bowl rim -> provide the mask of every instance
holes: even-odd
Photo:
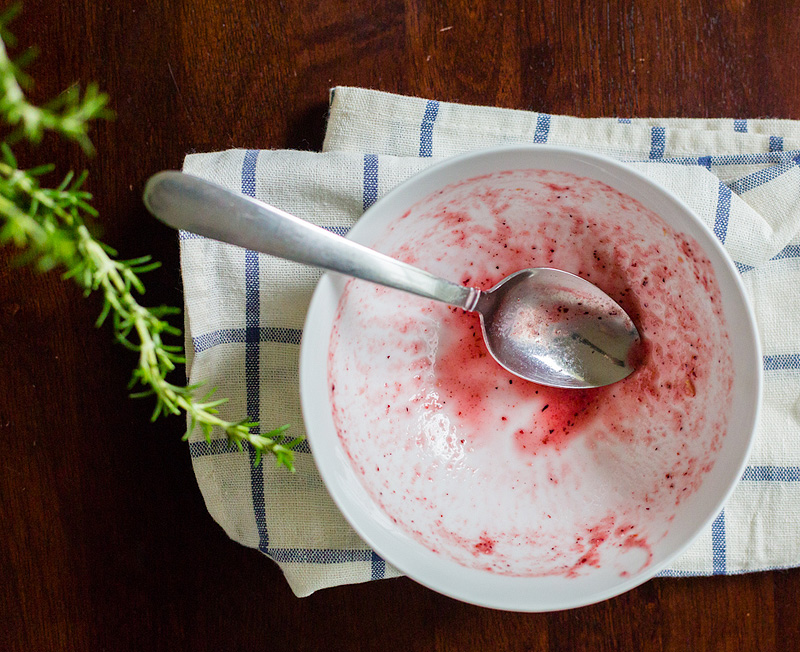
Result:
[[[746,466],[753,446],[762,403],[763,373],[761,345],[754,313],[740,275],[729,255],[712,231],[686,203],[659,183],[622,162],[601,154],[576,148],[541,144],[522,144],[481,149],[446,158],[414,174],[379,198],[359,219],[346,236],[358,242],[367,225],[390,204],[430,178],[479,160],[508,155],[558,156],[577,159],[588,164],[611,170],[623,179],[647,188],[685,214],[697,229],[705,233],[708,243],[700,244],[705,254],[709,242],[733,285],[736,294],[726,301],[739,300],[747,323],[741,324],[751,348],[738,355],[750,357],[748,368],[754,376],[743,380],[735,377],[734,383],[743,382],[753,390],[753,407],[747,413],[750,418],[742,427],[748,429],[747,444],[740,453],[733,478],[712,509],[684,542],[658,562],[607,589],[588,596],[570,600],[557,600],[521,599],[512,588],[525,582],[540,581],[546,578],[502,576],[461,566],[457,562],[441,557],[443,562],[455,564],[465,574],[479,573],[497,578],[508,586],[508,594],[499,596],[488,593],[477,594],[464,591],[457,579],[445,585],[424,575],[404,557],[386,553],[376,541],[375,532],[364,524],[364,514],[355,514],[351,498],[338,487],[333,465],[323,454],[320,443],[312,432],[320,398],[311,386],[314,375],[327,377],[327,363],[320,365],[310,343],[321,326],[317,313],[326,293],[333,292],[338,305],[343,276],[330,272],[324,274],[315,288],[305,320],[301,343],[299,368],[301,408],[309,446],[324,484],[335,505],[360,538],[388,563],[415,581],[437,592],[470,604],[497,609],[521,612],[548,612],[590,605],[622,594],[650,580],[682,554],[717,517],[733,493]],[[418,194],[409,206],[431,193]],[[334,427],[334,447],[341,447]],[[464,174],[462,182],[480,175]],[[326,333],[325,352],[329,347],[330,332]],[[720,273],[716,262],[712,261],[718,278]],[[454,182],[449,181],[439,184],[440,189]],[[497,173],[498,169],[490,169],[486,174]],[[539,169],[552,169],[539,164]],[[519,165],[507,169],[522,169]]]

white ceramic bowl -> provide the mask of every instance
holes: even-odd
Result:
[[[578,576],[515,577],[467,567],[428,549],[395,524],[368,495],[341,444],[333,420],[327,373],[330,337],[346,279],[329,273],[322,278],[314,294],[304,328],[300,365],[300,379],[303,414],[310,446],[321,476],[333,500],[358,534],[388,562],[421,584],[459,600],[499,609],[536,612],[578,607],[613,597],[645,582],[670,564],[719,513],[743,472],[753,437],[761,396],[761,357],[755,324],[736,269],[713,234],[685,204],[663,188],[624,165],[601,156],[570,149],[545,146],[520,146],[482,151],[455,157],[421,172],[386,195],[367,211],[348,236],[367,245],[378,240],[388,227],[418,201],[451,184],[504,170],[539,169],[559,171],[596,179],[637,200],[679,232],[693,236],[711,262],[718,282],[731,340],[734,386],[727,431],[711,471],[704,475],[701,486],[679,507],[666,535],[652,547],[652,562],[640,571],[625,575],[600,567]]]

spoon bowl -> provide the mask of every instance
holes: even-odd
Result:
[[[634,371],[640,337],[635,325],[623,309],[595,285],[571,273],[551,268],[533,268],[519,271],[506,277],[490,290],[481,294],[476,305],[488,350],[497,361],[510,372],[543,385],[566,388],[585,388],[605,386],[623,379]]]
[[[484,337],[491,355],[507,370],[531,382],[563,388],[591,388],[618,382],[633,371],[631,352],[640,339],[636,328],[625,311],[598,287],[572,274],[555,269],[541,268],[522,270],[511,275],[487,291],[455,284],[309,223],[276,208],[228,190],[216,184],[185,174],[168,171],[151,176],[144,189],[144,203],[153,215],[170,226],[250,249],[352,276],[480,313]]]

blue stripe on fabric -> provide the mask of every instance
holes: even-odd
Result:
[[[748,133],[748,125],[747,120],[743,119],[735,119],[733,122],[733,127],[735,132],[744,133]]]
[[[247,195],[251,197],[255,197],[255,180],[256,166],[259,154],[258,150],[246,150],[242,168],[242,173],[241,190],[242,194]]]
[[[260,422],[260,296],[259,261],[257,252],[246,250],[244,263],[245,271],[245,370],[246,405],[248,420]],[[263,464],[255,465],[256,450],[248,446],[252,501],[255,522],[259,536],[259,549],[264,550],[269,544],[265,513]],[[241,190],[244,195],[255,197],[255,176],[259,150],[247,150],[243,161]],[[252,429],[255,434],[260,434],[260,427],[256,426]]]
[[[344,236],[348,233],[351,227],[347,226],[322,226],[325,230],[338,234],[336,235]]]
[[[248,330],[244,327],[234,329],[222,329],[203,334],[192,338],[194,353],[200,353],[220,345],[235,343],[246,343]],[[259,327],[257,341],[264,342],[299,345],[302,337],[302,329],[271,327]]]
[[[324,549],[302,548],[265,548],[264,552],[277,562],[282,563],[300,563],[331,564],[353,562],[364,562],[371,561],[374,554],[372,550],[346,549]]]
[[[716,236],[722,244],[725,244],[730,215],[732,191],[724,183],[720,182],[717,207],[713,231]]]
[[[385,576],[386,565],[384,560],[376,553],[373,550],[371,557],[371,579],[374,580],[383,579]]]
[[[210,441],[200,440],[189,443],[190,457],[195,458],[216,455],[239,452],[238,447],[227,439],[219,439]]]
[[[780,176],[793,169],[798,163],[800,157],[796,157],[789,162],[763,169],[748,175],[728,184],[734,194],[740,195],[772,181]]]
[[[439,108],[439,102],[434,100],[428,100],[426,106],[420,129],[420,140],[419,157],[432,157],[433,133],[434,124],[437,117]]]
[[[340,226],[321,226],[321,228],[339,235],[344,236],[348,233],[351,227],[347,226]],[[209,239],[203,236],[193,233],[185,231],[179,231],[179,240],[205,239]]]
[[[651,147],[649,157],[651,160],[658,159],[662,159],[665,151],[665,128],[663,127],[653,126],[655,127],[651,127]]]
[[[775,165],[793,162],[800,154],[800,150],[791,150],[789,151],[776,151],[748,154],[718,155],[714,156],[708,155],[696,157],[671,157],[659,159],[657,162],[684,165],[703,165],[702,161],[706,161],[712,165],[717,166],[748,165]],[[625,159],[631,162],[651,162],[653,159]]]
[[[363,168],[363,189],[362,206],[365,211],[377,200],[378,190],[378,156],[374,154],[365,154]]]
[[[800,257],[800,245],[788,245],[770,260],[777,260],[787,258],[791,258]]]
[[[755,569],[740,569],[727,571],[726,575],[730,576],[735,575],[751,574],[758,571],[766,571],[787,570],[796,568],[795,564],[788,566],[769,566],[759,567]],[[678,578],[687,577],[702,577],[708,574],[696,571],[687,571],[667,569],[656,574],[656,577]]]
[[[630,118],[618,118],[618,122],[622,124],[631,124],[631,122],[632,122]]]
[[[711,527],[712,547],[712,575],[724,575],[726,571],[726,544],[725,521],[725,513],[723,509],[713,522]]]
[[[711,170],[711,156],[706,156],[698,158],[697,163],[703,167],[708,168],[706,169]]]
[[[259,283],[259,261],[257,253],[246,249],[245,254],[245,313],[246,333],[245,342],[259,344],[259,339],[257,334],[259,330],[260,308]],[[254,331],[257,335],[252,335]]]
[[[302,453],[311,454],[310,446],[307,439],[303,439],[303,440],[299,442],[294,446],[293,446],[291,450]]]
[[[800,467],[752,466],[748,466],[742,476],[741,481],[758,482],[800,482]]]
[[[714,165],[723,166],[734,165],[768,164],[773,165],[778,164],[791,163],[800,155],[800,151],[776,151],[772,152],[767,152],[748,154],[732,154],[728,155],[712,156],[712,161]]]
[[[666,130],[664,127],[650,127],[650,160],[661,159],[664,157],[664,149],[667,143]]]
[[[779,152],[783,151],[784,145],[784,141],[783,137],[777,136],[770,136],[769,145],[769,152]]]
[[[195,458],[235,453],[240,453],[239,448],[233,443],[226,439],[220,439],[208,441],[204,439],[191,442],[189,443],[190,457]],[[311,450],[307,440],[302,440],[291,449],[296,452],[311,454]]]
[[[764,371],[769,371],[792,370],[800,369],[800,354],[795,353],[791,354],[787,354],[765,355],[763,358],[763,367]]]
[[[248,419],[255,422],[260,421],[260,331],[259,262],[257,253],[247,250],[245,254],[245,284],[246,296],[245,319],[246,323],[245,336],[245,378],[247,413]],[[263,464],[255,465],[256,451],[252,447],[248,447],[250,462],[251,490],[254,516],[259,538],[259,549],[264,550],[269,544],[265,513]],[[254,434],[260,434],[260,427],[253,427]]]
[[[739,273],[742,274],[753,270],[754,268],[755,267],[751,266],[741,263],[737,261],[733,261]]]
[[[546,143],[549,136],[551,117],[549,114],[540,113],[537,117],[536,127],[533,139],[533,143]]]

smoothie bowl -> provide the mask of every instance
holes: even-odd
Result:
[[[361,537],[387,561],[417,581],[456,599],[505,610],[546,611],[576,607],[617,595],[649,579],[675,559],[719,512],[743,471],[753,436],[760,398],[761,362],[755,325],[736,271],[710,230],[678,199],[626,166],[596,155],[560,148],[533,146],[489,150],[454,158],[422,172],[379,200],[349,233],[350,238],[455,282],[487,290],[509,273],[528,267],[552,267],[569,271],[596,284],[624,308],[638,328],[643,344],[636,372],[616,384],[585,390],[551,388],[525,381],[504,370],[486,352],[476,314],[331,273],[322,278],[312,300],[304,331],[300,368],[303,413],[309,441],[318,469],[334,501]]]

